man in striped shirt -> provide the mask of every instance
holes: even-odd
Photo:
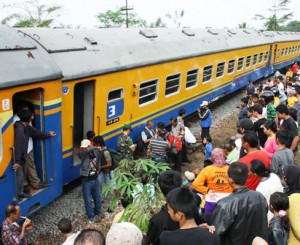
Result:
[[[155,134],[154,139],[151,140],[148,146],[147,153],[147,157],[151,156],[151,159],[158,163],[161,162],[168,162],[167,156],[167,152],[171,147],[170,143],[168,142],[166,138],[167,132],[165,129],[162,129]]]

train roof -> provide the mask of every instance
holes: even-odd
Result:
[[[26,36],[29,43],[35,45],[38,50],[42,48],[49,54],[48,58],[50,69],[54,70],[49,57],[55,62],[62,71],[64,81],[97,75],[122,70],[176,60],[243,48],[271,44],[275,42],[283,42],[300,40],[300,33],[270,32],[266,32],[249,29],[192,29],[188,28],[180,29],[170,29],[166,28],[144,29],[133,28],[125,29],[116,28],[102,29],[60,29],[38,28],[22,28],[18,30],[18,34],[23,33],[22,37]],[[32,72],[42,73],[38,68]]]
[[[0,88],[13,86],[35,82],[61,78],[62,72],[58,65],[52,59],[46,51],[40,47],[35,42],[16,30],[0,24],[0,67],[1,65],[0,74]]]

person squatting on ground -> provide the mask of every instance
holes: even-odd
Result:
[[[210,134],[210,128],[212,124],[212,114],[208,106],[209,105],[207,101],[203,101],[200,105],[200,108],[196,109],[198,110],[198,114],[200,121],[201,133],[201,135],[202,141],[205,136],[209,136]]]
[[[56,135],[54,131],[49,131],[48,133],[42,132],[31,126],[29,124],[31,121],[32,116],[32,112],[28,110],[23,110],[20,115],[20,121],[17,121],[14,125],[14,149],[15,161],[13,165],[13,170],[16,171],[17,183],[18,198],[27,198],[31,196],[30,194],[24,193],[24,180],[26,176],[24,172],[25,165],[28,158],[28,142],[30,137],[38,139],[44,139],[48,137],[52,137]]]
[[[117,141],[119,151],[120,151],[122,158],[122,159],[133,160],[134,160],[133,156],[133,152],[134,152],[136,148],[136,144],[134,144],[132,139],[129,135],[131,131],[131,125],[129,124],[125,124],[123,127],[123,131],[122,135],[118,137],[118,143]]]
[[[97,178],[101,168],[98,153],[98,147],[92,147],[90,141],[86,139],[81,141],[81,150],[78,155],[82,162],[82,166],[80,170],[80,174],[82,178],[82,186],[83,196],[86,212],[90,223],[97,222],[101,222],[99,217],[101,209],[102,201],[102,195],[101,191],[99,187],[99,182]],[[94,204],[92,204],[91,196],[93,199]]]
[[[63,236],[65,239],[64,243],[61,245],[73,245],[76,238],[79,235],[80,231],[79,231],[76,233],[73,232],[73,228],[74,228],[72,223],[71,220],[70,220],[66,218],[62,218],[58,223],[58,227],[59,231]]]
[[[208,229],[202,228],[197,225],[195,221],[196,212],[197,208],[194,194],[187,188],[182,187],[173,190],[169,192],[166,198],[167,202],[168,213],[173,221],[179,223],[179,229],[172,231],[163,231],[160,236],[160,243],[163,245],[180,245],[184,244],[195,245],[201,244],[212,245],[217,245],[221,244],[218,235],[215,233],[210,233]]]
[[[25,217],[25,219],[22,225],[21,226],[16,222],[21,218],[21,210],[19,205],[15,204],[11,204],[6,207],[5,211],[5,215],[6,217],[2,224],[1,238],[4,245],[26,245],[28,244],[26,240],[25,235],[26,231],[28,231],[32,229],[32,227],[31,220]]]
[[[218,201],[210,218],[208,223],[216,227],[216,233],[220,236],[222,244],[227,245],[240,244],[247,245],[251,245],[254,238],[258,236],[268,241],[267,205],[266,201],[262,194],[258,192],[249,190],[245,185],[248,175],[248,168],[245,164],[238,162],[230,164],[228,171],[229,182],[233,189],[233,193],[230,195]]]

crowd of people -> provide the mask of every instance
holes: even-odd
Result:
[[[147,121],[145,128],[140,132],[136,144],[130,136],[131,124],[125,124],[117,142],[119,151],[122,159],[133,160],[137,148],[143,157],[150,158],[157,163],[169,163],[172,169],[161,173],[156,179],[160,191],[164,196],[166,201],[159,211],[151,217],[147,234],[143,234],[134,224],[125,222],[114,224],[110,229],[106,237],[98,230],[88,229],[74,233],[72,222],[65,217],[58,222],[58,228],[66,240],[64,244],[143,244],[163,245],[196,244],[274,244],[278,245],[289,244],[300,244],[300,168],[295,161],[298,149],[299,138],[298,133],[298,122],[300,118],[300,85],[295,63],[285,76],[276,71],[274,80],[269,79],[267,84],[256,86],[250,80],[246,90],[246,94],[241,100],[241,107],[237,123],[237,134],[225,141],[224,145],[214,148],[213,140],[210,134],[210,128],[212,124],[212,114],[207,101],[203,101],[197,110],[201,129],[201,140],[204,147],[205,160],[195,169],[185,172],[186,182],[182,177],[182,164],[190,162],[188,158],[189,146],[195,144],[196,139],[184,122],[186,111],[180,108],[178,115],[170,118],[170,130],[168,131],[163,122],[158,122],[154,131],[154,124],[151,120]],[[99,223],[103,217],[101,186],[114,179],[112,155],[102,136],[97,136],[90,130],[82,141],[79,154],[82,164],[81,172],[83,197],[87,216],[90,223]],[[21,219],[20,208],[17,204],[10,204],[6,210],[6,218],[3,224],[2,237],[4,244],[26,244],[25,233],[32,228],[30,220],[23,216],[24,224],[20,226],[15,222]],[[43,137],[56,135],[49,133]]]

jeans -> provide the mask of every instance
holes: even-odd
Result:
[[[104,171],[101,171],[100,175],[98,177],[99,184],[102,186],[107,183],[109,183],[113,180],[114,176],[114,172],[115,171],[111,170],[110,173],[104,173]]]
[[[102,194],[101,190],[99,186],[99,182],[97,179],[93,180],[90,180],[86,178],[85,177],[82,181],[82,185],[83,195],[86,212],[87,215],[90,220],[100,213],[101,209],[102,199]],[[91,201],[91,197],[93,198],[94,202],[94,208],[92,205]]]

